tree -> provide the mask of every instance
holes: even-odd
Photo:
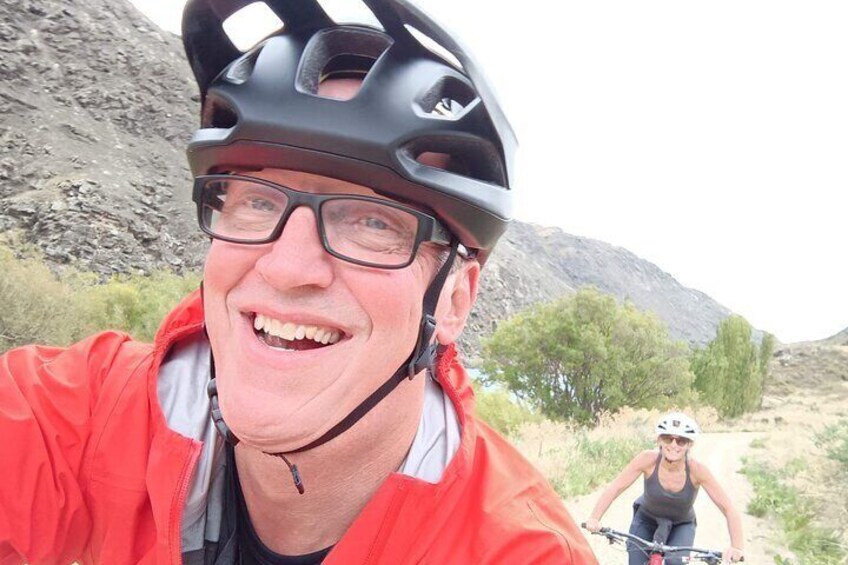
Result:
[[[686,344],[669,340],[666,328],[654,315],[640,311],[630,303],[619,305],[613,297],[586,287],[570,297],[533,307],[500,324],[496,332],[483,343],[483,369],[488,379],[505,384],[515,395],[551,418],[593,421],[604,411],[615,411],[625,405],[639,407],[663,407],[688,400],[693,377],[690,371]]]
[[[771,334],[766,332],[763,336],[760,344],[759,353],[759,367],[764,383],[768,375],[768,364],[773,354],[776,343],[776,338]]]
[[[768,361],[771,356],[775,342],[774,337],[769,334],[764,335],[761,347],[752,340],[752,327],[742,316],[733,315],[720,322],[716,337],[706,348],[695,353],[692,362],[692,370],[695,375],[695,387],[704,401],[716,407],[723,416],[734,417],[757,408],[761,405],[765,379],[767,375]]]

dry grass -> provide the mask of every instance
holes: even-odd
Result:
[[[825,429],[846,418],[848,383],[839,383],[820,375],[812,377],[806,375],[801,378],[803,383],[818,382],[822,386],[818,388],[790,387],[787,396],[769,398],[763,410],[740,421],[741,426],[760,427],[766,432],[762,440],[764,448],[758,450],[756,459],[779,476],[780,483],[797,493],[802,503],[811,509],[812,520],[809,526],[817,531],[833,532],[840,546],[848,549],[848,478],[845,466],[827,455],[825,448],[816,443]],[[805,564],[821,557],[812,557],[798,561]],[[783,528],[795,528],[791,523]],[[829,383],[819,382],[823,378]],[[789,530],[784,535],[792,535]],[[823,367],[819,361],[816,366]]]
[[[640,451],[654,446],[654,426],[665,411],[626,408],[615,414],[604,414],[597,427],[589,429],[570,424],[547,421],[525,424],[512,436],[512,441],[522,452],[546,477],[560,495],[566,498],[588,493],[611,480]],[[712,431],[719,425],[719,417],[714,408],[683,408],[682,410],[695,418],[705,430]]]

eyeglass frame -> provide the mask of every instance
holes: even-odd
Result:
[[[688,438],[683,437],[669,434],[661,434],[659,437],[660,441],[665,445],[670,445],[673,443],[681,447],[687,447],[692,444],[692,440]]]
[[[391,200],[364,195],[339,193],[321,194],[301,191],[265,179],[243,175],[218,173],[194,176],[194,180],[192,200],[196,203],[198,223],[202,231],[214,239],[245,245],[261,245],[271,243],[279,239],[289,218],[296,208],[305,206],[311,209],[316,219],[318,234],[325,251],[335,258],[360,266],[392,270],[405,268],[414,262],[421,244],[430,242],[449,248],[457,239],[436,217],[406,205]],[[396,265],[387,265],[365,261],[346,256],[333,250],[328,242],[321,212],[321,205],[326,201],[339,199],[368,201],[395,208],[412,215],[418,220],[418,228],[409,259],[404,263]],[[201,198],[205,182],[216,180],[239,180],[262,184],[285,194],[287,198],[287,204],[276,225],[268,237],[258,240],[245,240],[218,235],[205,225],[203,211],[205,204]],[[464,258],[474,258],[474,252],[456,241],[458,255]]]

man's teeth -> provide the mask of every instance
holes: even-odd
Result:
[[[258,331],[263,331],[271,335],[290,341],[295,340],[308,339],[323,344],[336,344],[341,338],[341,332],[335,329],[318,326],[310,326],[295,324],[288,322],[284,323],[278,320],[259,314],[257,314],[254,321],[254,328]]]

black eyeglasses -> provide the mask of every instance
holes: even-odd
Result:
[[[691,442],[691,440],[682,437],[667,435],[661,435],[660,438],[665,445],[669,445],[675,443],[681,447],[687,447]]]
[[[300,206],[307,206],[315,213],[320,238],[325,250],[335,257],[358,265],[389,269],[399,269],[407,266],[413,261],[422,242],[431,242],[441,245],[451,245],[452,236],[449,231],[434,217],[404,205],[383,199],[367,196],[336,194],[316,194],[299,191],[264,180],[245,176],[220,174],[195,177],[193,200],[197,203],[199,223],[203,231],[215,239],[244,244],[264,244],[277,240],[293,210]]]

